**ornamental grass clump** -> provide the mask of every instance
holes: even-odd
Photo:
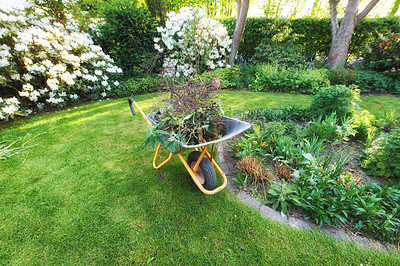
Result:
[[[200,10],[194,10],[190,8],[182,8],[179,13],[172,12],[168,14],[169,20],[166,21],[165,26],[157,29],[161,37],[154,38],[156,50],[163,54],[163,71],[165,76],[182,76],[187,77],[196,74],[200,74],[205,71],[220,68],[229,67],[226,60],[230,50],[231,40],[226,29],[220,22],[206,17],[205,12]]]
[[[7,13],[0,11],[0,120],[6,120],[17,115],[27,116],[36,110],[48,107],[62,107],[78,99],[98,99],[106,97],[109,92],[118,85],[117,74],[123,72],[120,68],[114,65],[113,60],[102,51],[101,47],[94,45],[91,36],[79,29],[79,23],[68,14],[63,24],[51,17],[46,17],[44,11],[40,9],[32,9],[29,14],[26,10]]]

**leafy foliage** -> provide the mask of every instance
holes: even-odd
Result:
[[[210,71],[205,71],[201,74],[197,74],[193,76],[193,79],[198,82],[202,82],[216,78],[220,81],[220,89],[226,89],[237,88],[237,85],[238,86],[233,77],[238,74],[237,71],[238,73],[237,68],[233,67],[231,68],[218,68],[214,70]]]
[[[221,86],[217,78],[211,81],[200,83],[192,83],[188,81],[182,85],[177,84],[173,84],[169,88],[171,96],[167,103],[165,110],[163,110],[158,119],[162,124],[161,129],[174,137],[181,139],[181,143],[184,143],[193,145],[207,142],[218,138],[222,133],[224,129],[224,125],[221,121],[221,115],[222,111],[219,103],[213,100],[216,95],[215,90]]]
[[[39,109],[54,107],[62,107],[79,99],[98,99],[106,97],[108,92],[117,86],[119,82],[115,80],[122,71],[119,67],[115,66],[112,59],[102,51],[101,47],[94,45],[92,39],[89,34],[79,29],[79,23],[68,14],[62,24],[55,18],[43,16],[43,10],[37,9],[28,10],[8,13],[0,12],[1,19],[0,24],[1,29],[0,42],[0,119],[13,118],[15,114],[27,116]]]
[[[157,34],[156,28],[158,24],[156,20],[146,8],[137,6],[137,2],[129,0],[116,0],[104,6],[103,10],[104,22],[99,27],[100,31],[96,39],[96,41],[106,52],[110,54],[115,61],[123,70],[127,77],[131,77],[139,75],[147,70],[140,66],[156,52],[153,45],[153,39]]]
[[[268,200],[267,200],[262,203],[267,204],[271,204],[273,209],[277,209],[281,211],[281,215],[283,216],[284,214],[288,212],[291,205],[291,203],[295,202],[299,204],[298,199],[298,193],[296,189],[293,184],[287,183],[286,181],[282,180],[283,181],[279,184],[271,183],[269,189],[267,193]]]
[[[345,117],[351,117],[355,112],[358,105],[357,105],[356,101],[358,101],[359,94],[358,90],[353,87],[350,88],[342,85],[335,85],[324,89],[314,96],[310,106],[310,112],[316,117],[320,116],[325,117],[329,116],[335,112],[338,119],[342,119]]]
[[[292,120],[299,121],[304,121],[309,120],[310,116],[308,112],[308,108],[293,103],[293,104],[286,106],[281,106],[281,108],[277,110],[270,108],[256,108],[246,113],[245,116],[246,119],[250,119],[257,123],[257,121],[264,123],[268,121],[288,121]]]
[[[378,72],[369,70],[357,70],[355,75],[357,76],[354,84],[358,86],[361,93],[378,92],[386,92],[394,94],[400,94],[400,80],[391,78],[387,76],[383,73]]]
[[[356,75],[355,77],[355,71],[349,68],[343,69],[345,68],[340,68],[338,69],[333,69],[329,70],[329,74],[328,77],[331,84],[332,85],[344,85],[349,86],[356,83],[357,77]]]
[[[256,91],[268,91],[291,92],[310,94],[314,94],[318,92],[329,85],[325,69],[309,69],[305,70],[287,69],[289,68],[266,65],[260,71],[256,73],[256,80],[250,85],[250,89]]]
[[[385,134],[373,142],[370,148],[366,151],[366,155],[363,161],[363,165],[371,174],[387,178],[400,178],[400,127],[397,127],[389,133]]]
[[[394,94],[398,94],[400,91],[400,81],[389,77],[383,73],[370,70],[362,70],[358,69],[354,70],[348,68],[346,69],[333,69],[329,71],[329,78],[331,85],[344,85],[348,86],[353,85],[357,85],[361,93],[378,92],[386,92]]]
[[[380,34],[377,39],[368,44],[365,54],[364,53],[365,64],[368,68],[376,71],[385,73],[385,74],[394,78],[399,79],[400,77],[400,33],[395,33],[397,34],[391,33],[393,34]]]
[[[119,86],[110,93],[110,97],[127,97],[136,94],[148,93],[157,91],[162,83],[162,79],[157,76],[150,75],[143,77],[133,77],[127,80],[121,82]]]
[[[333,113],[329,116],[325,117],[323,120],[321,115],[317,118],[316,118],[311,122],[311,126],[306,128],[307,136],[310,137],[314,137],[324,141],[331,141],[335,140],[334,143],[340,143],[348,140],[350,136],[355,137],[356,131],[353,119],[344,119],[344,121],[339,121],[335,113]]]
[[[255,49],[255,53],[253,59],[257,61],[273,65],[301,68],[305,66],[305,58],[303,54],[303,45],[296,43],[300,35],[292,32],[293,31],[289,21],[289,25],[281,24],[274,24],[270,23],[266,28],[261,29],[261,35],[267,36],[261,42]]]
[[[282,25],[290,25],[293,34],[299,34],[299,39],[295,42],[300,45],[304,46],[304,51],[306,56],[313,57],[317,54],[324,56],[328,56],[331,43],[331,31],[329,18],[311,18],[281,19],[265,18],[248,18],[246,22],[246,28],[243,35],[243,40],[239,48],[239,53],[247,57],[252,57],[255,53],[255,48],[260,45],[263,38],[272,38],[273,35],[265,36],[260,34],[261,29],[267,28],[270,23],[278,26],[276,27],[282,27]],[[400,32],[400,28],[399,17],[393,16],[394,17],[376,18],[367,18],[362,20],[356,27],[349,50],[349,54],[363,54],[365,50],[365,45],[378,37],[379,33]],[[236,20],[232,18],[227,19],[222,19],[220,22],[226,26],[230,36],[233,36]]]

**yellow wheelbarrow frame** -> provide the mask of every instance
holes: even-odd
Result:
[[[155,169],[159,169],[166,164],[172,159],[173,154],[177,155],[189,173],[193,181],[196,185],[204,194],[211,195],[217,193],[227,186],[227,179],[225,174],[213,158],[215,144],[219,142],[230,138],[250,128],[250,124],[236,119],[222,116],[224,117],[220,120],[226,123],[227,133],[220,139],[197,145],[180,145],[180,149],[171,151],[167,159],[157,165],[157,159],[162,146],[161,144],[158,144],[153,161],[153,166]],[[197,171],[205,155],[207,157],[213,167],[221,176],[224,182],[219,186],[212,190],[208,190],[199,182]],[[182,151],[193,149],[201,153],[195,164],[191,168],[182,155]],[[135,115],[135,113],[132,105],[134,105],[143,117],[148,125],[151,127],[158,123],[144,113],[131,96],[128,100],[132,114]],[[211,145],[211,154],[207,151]]]

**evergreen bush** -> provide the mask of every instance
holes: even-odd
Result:
[[[139,7],[137,1],[127,0],[117,0],[104,5],[103,11],[104,21],[99,27],[100,31],[95,41],[102,47],[104,51],[111,55],[117,64],[123,69],[126,78],[140,75],[148,71],[142,66],[144,61],[148,61],[156,53],[153,38],[157,36],[157,21],[145,7]]]

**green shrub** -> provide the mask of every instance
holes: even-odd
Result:
[[[136,1],[124,0],[117,0],[106,5],[103,10],[105,21],[99,27],[100,32],[96,40],[100,45],[116,62],[123,70],[125,75],[128,77],[136,76],[148,70],[141,67],[144,61],[148,61],[154,55],[155,51],[153,38],[157,35],[156,27],[157,23],[146,8],[138,7]]]
[[[277,25],[270,22],[266,28],[261,29],[261,32],[265,37],[261,42],[255,49],[255,53],[253,59],[259,62],[266,63],[271,65],[275,65],[299,68],[305,68],[305,58],[302,53],[304,47],[300,44],[296,43],[299,37],[299,34],[292,33],[292,28],[288,25]]]
[[[329,80],[332,85],[344,85],[349,86],[353,84],[358,86],[361,93],[378,92],[385,92],[395,94],[400,94],[400,81],[389,77],[382,73],[370,70],[353,70],[348,68],[346,69],[342,68],[340,69],[331,69],[328,73]]]
[[[148,76],[143,78],[139,77],[134,77],[122,82],[118,88],[114,89],[112,92],[111,97],[128,97],[134,94],[148,93],[157,91],[159,88],[161,83],[161,79],[159,77],[155,76]]]
[[[356,83],[357,77],[357,75],[355,75],[355,71],[349,68],[345,69],[344,68],[341,68],[337,69],[333,69],[329,70],[329,74],[328,77],[331,85],[344,85],[349,86]]]
[[[293,29],[292,33],[300,35],[296,43],[304,46],[305,55],[313,57],[317,54],[324,56],[328,56],[331,45],[331,30],[329,18],[307,18],[285,19],[264,18],[248,18],[246,22],[246,28],[243,35],[242,42],[239,48],[239,53],[247,57],[252,57],[255,53],[255,48],[260,45],[262,39],[266,37],[271,38],[273,35],[265,36],[261,34],[261,28],[266,28],[270,23],[278,26],[285,25],[289,25]],[[365,50],[365,45],[378,37],[378,33],[400,32],[400,19],[397,15],[392,17],[376,18],[370,18],[364,19],[359,23],[355,29],[349,49],[349,54],[363,54]],[[220,22],[226,26],[230,36],[234,33],[236,22],[235,18],[221,19]]]
[[[333,113],[329,116],[328,116],[324,119],[323,120],[321,116],[317,118],[312,121],[311,126],[306,128],[307,134],[310,137],[315,137],[321,140],[330,140],[336,137],[338,125],[338,120],[335,113]]]
[[[201,74],[197,74],[194,76],[194,80],[200,82],[209,81],[213,79],[214,78],[219,78],[220,84],[220,88],[223,89],[236,88],[236,83],[234,82],[232,77],[238,72],[238,68],[236,67],[232,67],[234,68],[222,68],[216,69],[212,71],[206,71]]]
[[[356,131],[355,138],[359,140],[365,141],[373,137],[378,129],[374,126],[375,120],[375,116],[370,114],[370,112],[366,110],[356,113],[353,117],[353,126],[355,127]]]
[[[255,81],[250,85],[250,89],[254,91],[269,91],[292,92],[310,94],[314,94],[318,92],[329,85],[329,83],[325,69],[310,69],[304,70],[290,69],[268,65],[262,67],[261,71],[257,72]]]
[[[356,110],[357,106],[358,106],[356,102],[358,99],[359,94],[358,90],[353,87],[347,87],[343,85],[334,85],[326,88],[314,96],[309,108],[311,113],[315,117],[321,116],[324,118],[329,116],[335,112],[338,119],[342,119],[345,117],[352,117]]]
[[[233,66],[234,71],[232,76],[231,78],[233,83],[235,83],[237,89],[244,89],[248,88],[250,84],[254,82],[256,78],[256,73],[257,73],[261,70],[262,66],[258,64],[254,64],[245,62],[237,65]]]
[[[385,134],[373,142],[371,148],[368,149],[366,153],[366,157],[362,164],[363,167],[368,170],[371,174],[382,177],[387,178],[400,178],[400,127],[397,127],[389,133]]]
[[[389,77],[381,73],[375,71],[367,70],[361,71],[363,70],[357,70],[356,73],[357,78],[354,84],[356,84],[359,88],[361,93],[378,92],[386,92],[394,94],[400,94],[400,81]]]
[[[400,77],[400,33],[395,34],[387,34],[386,35],[380,34],[378,38],[367,45],[366,51],[364,55],[365,65],[368,68],[379,72],[383,72],[387,75],[391,77],[399,79]]]

